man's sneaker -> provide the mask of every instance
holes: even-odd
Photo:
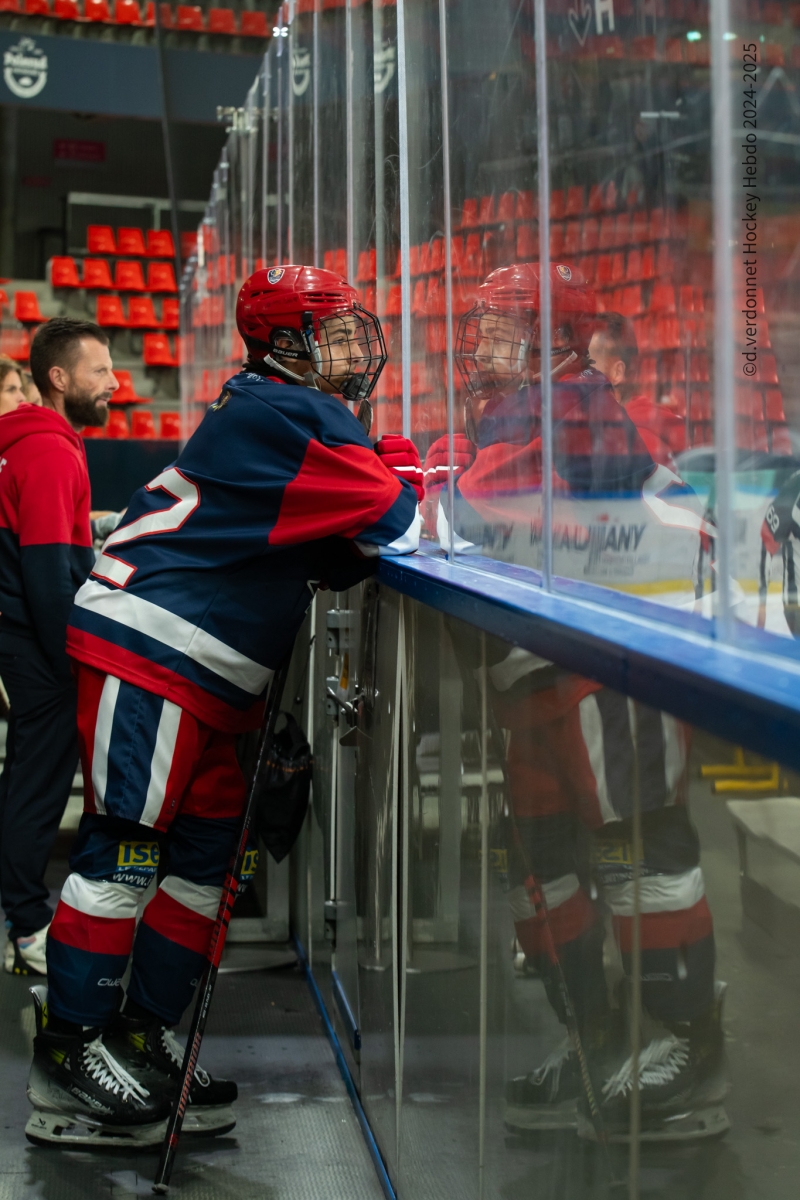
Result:
[[[530,1074],[511,1079],[506,1087],[505,1125],[512,1129],[529,1130],[554,1130],[575,1128],[577,1124],[577,1102],[582,1090],[578,1058],[568,1037]]]
[[[9,938],[6,944],[4,959],[4,968],[7,973],[18,975],[34,975],[45,976],[47,972],[46,957],[46,942],[50,924],[31,935],[14,939]]]
[[[76,1035],[51,1032],[47,1027],[46,988],[31,988],[34,997],[37,1030],[34,1042],[34,1055],[27,1088],[28,1097],[34,1109],[26,1127],[26,1135],[31,1142],[105,1146],[114,1145],[136,1146],[157,1144],[163,1137],[170,1108],[169,1089],[143,1086],[113,1055],[103,1041],[100,1028],[90,1028]]]
[[[642,1048],[639,1058],[639,1090],[641,1110],[641,1140],[646,1141],[663,1141],[695,1140],[723,1134],[730,1126],[723,1102],[730,1088],[725,1065],[724,1040],[721,1020],[725,986],[719,982],[715,988],[715,1000],[710,1010],[696,1021],[673,1024],[663,1037],[654,1038]],[[604,1078],[599,1099],[602,1120],[612,1141],[626,1141],[628,1137],[633,1076],[633,1064],[630,1055],[618,1068]],[[579,1135],[592,1138],[596,1131],[582,1112],[579,1121]]]
[[[118,1060],[149,1087],[151,1080],[156,1087],[167,1085],[173,1094],[182,1077],[184,1049],[167,1026],[157,1019],[136,1018],[123,1012],[117,1015],[104,1039]],[[238,1097],[238,1087],[234,1081],[216,1080],[198,1065],[195,1071],[182,1131],[187,1134],[219,1135],[230,1131],[236,1124],[231,1107]]]

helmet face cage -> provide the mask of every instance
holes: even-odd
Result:
[[[332,385],[347,401],[365,401],[373,392],[387,359],[386,347],[378,318],[357,303],[348,311],[323,318],[304,329],[303,334],[316,373]]]
[[[542,354],[538,312],[532,310],[521,314],[489,310],[479,303],[461,318],[457,332],[455,358],[469,394],[475,398],[486,398],[495,392],[512,390],[526,382],[536,382],[542,372],[531,372],[530,354]],[[550,357],[570,354],[573,331],[570,323],[554,316]]]
[[[509,390],[520,384],[526,374],[531,343],[532,314],[520,316],[486,310],[482,304],[478,304],[460,318],[456,339],[455,359],[469,394],[475,398],[487,396],[498,390]]]

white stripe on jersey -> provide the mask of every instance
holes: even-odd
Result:
[[[152,760],[150,778],[144,807],[138,823],[152,827],[158,819],[164,802],[167,783],[171,769],[183,709],[169,701],[164,700],[158,727]]]
[[[107,783],[108,757],[114,714],[121,680],[113,676],[107,674],[102,690],[96,719],[92,761],[92,786],[97,814],[106,814],[105,797]]]
[[[176,650],[244,691],[257,697],[272,679],[273,671],[242,654],[212,635],[176,614],[147,600],[122,590],[112,590],[89,579],[79,590],[75,598],[76,605],[115,621]]]
[[[103,880],[91,880],[73,872],[62,887],[61,900],[71,908],[87,915],[115,919],[127,919],[134,918],[144,894],[142,888],[130,885]]]
[[[619,819],[610,799],[607,782],[605,766],[605,748],[604,733],[601,714],[595,695],[591,693],[579,703],[579,713],[581,728],[591,767],[595,780],[597,797],[604,823],[612,822]]]
[[[691,908],[704,897],[704,883],[702,870],[699,866],[679,875],[667,875],[645,876],[640,880],[640,912],[645,913],[660,913],[681,911]],[[602,896],[615,916],[634,917],[634,886],[632,880],[618,884],[602,886]]]
[[[179,877],[167,874],[159,887],[168,895],[180,904],[196,913],[213,921],[217,917],[222,890],[222,886],[199,885]]]

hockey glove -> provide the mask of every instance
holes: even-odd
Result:
[[[425,492],[423,472],[418,450],[412,441],[400,435],[385,434],[375,444],[375,450],[388,470],[411,484],[415,491],[419,502],[423,500]]]
[[[446,484],[450,468],[449,459],[449,437],[445,435],[435,441],[429,448],[425,462],[425,483],[428,488]],[[454,479],[458,479],[461,474],[471,466],[474,461],[476,450],[474,443],[462,433],[455,433],[454,438],[454,451],[453,474]]]

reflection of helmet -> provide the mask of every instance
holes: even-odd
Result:
[[[460,319],[456,342],[456,359],[469,392],[476,396],[534,381],[529,373],[528,360],[531,351],[541,351],[539,316],[539,264],[527,263],[497,269],[489,275],[479,289],[477,303]],[[597,302],[594,292],[576,268],[562,264],[550,264],[551,317],[551,356],[571,355],[567,363],[585,360],[596,323]],[[498,345],[494,358],[480,349],[488,334]],[[499,319],[493,324],[483,319],[492,316]]]
[[[387,357],[379,319],[358,304],[358,292],[336,273],[311,266],[288,265],[257,271],[244,282],[237,299],[236,316],[237,327],[252,357],[258,359],[276,356],[290,360],[309,360],[314,373],[326,379],[339,376],[331,366],[332,355],[325,350],[343,337],[352,349],[353,369],[338,389],[347,400],[366,399],[373,390]],[[298,381],[305,382],[303,367],[298,362]],[[277,338],[290,341],[291,348],[276,345]]]

